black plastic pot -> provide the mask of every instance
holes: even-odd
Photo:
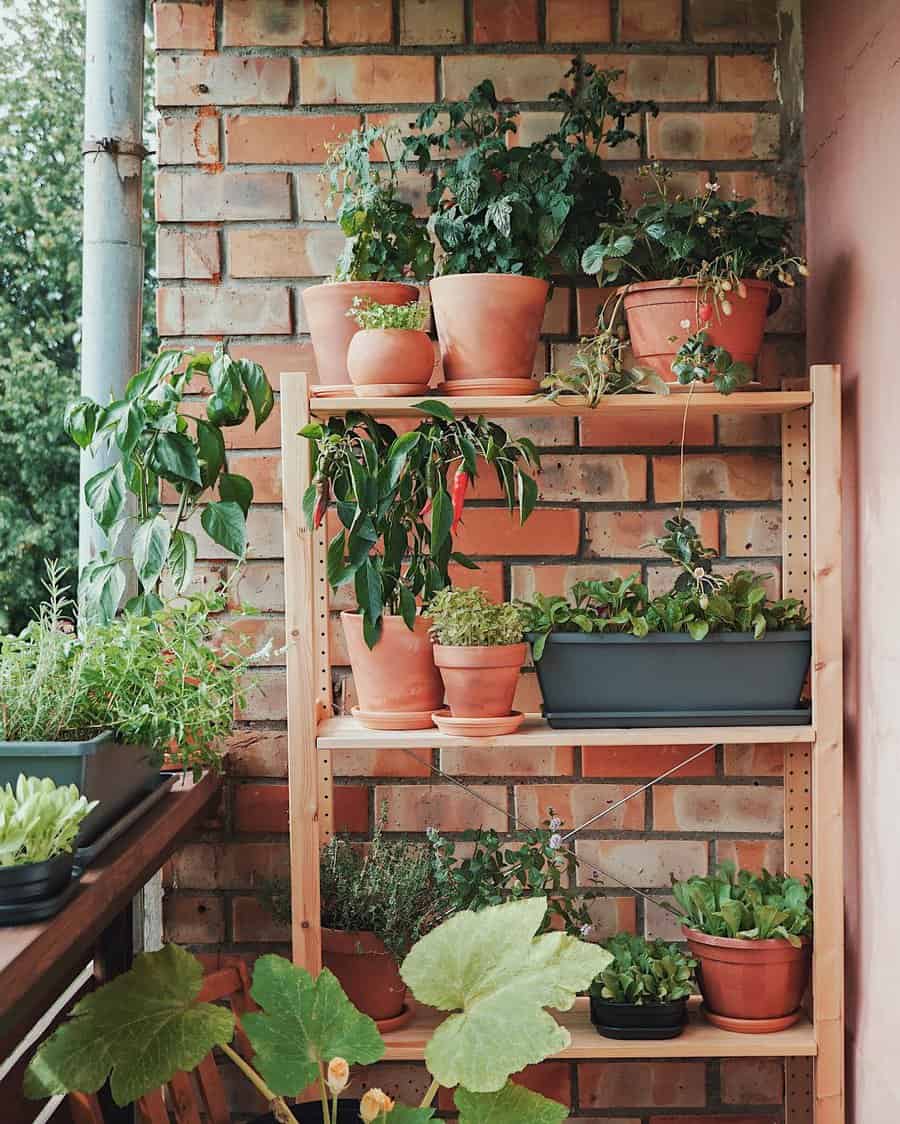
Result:
[[[290,1107],[299,1124],[322,1124],[322,1109],[320,1101],[316,1101]],[[338,1124],[360,1124],[360,1102],[356,1100],[339,1100]],[[275,1117],[270,1113],[252,1120],[250,1124],[277,1124]]]
[[[644,638],[615,634],[554,633],[548,637],[542,658],[536,664],[547,721],[556,728],[617,726],[787,723],[808,721],[808,713],[798,705],[811,658],[811,631],[771,632],[757,640],[745,633],[720,633],[695,642],[688,634],[657,633]]]
[[[119,745],[110,732],[104,732],[90,740],[62,742],[0,742],[0,786],[10,782],[14,787],[19,774],[43,778],[48,777],[58,785],[74,784],[89,801],[98,800],[99,804],[81,824],[76,843],[77,848],[89,845],[126,810],[153,787],[160,769],[150,761],[145,747]]]
[[[21,905],[52,898],[66,887],[71,882],[73,867],[73,853],[64,853],[46,861],[15,866],[0,867],[0,906]]]
[[[605,1037],[622,1040],[660,1040],[678,1037],[684,1029],[687,1019],[687,998],[664,1003],[639,1005],[606,1001],[591,995],[590,1000],[590,1012],[591,1020],[598,1032]]]

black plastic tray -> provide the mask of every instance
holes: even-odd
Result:
[[[77,848],[74,854],[74,864],[77,875],[83,872],[103,851],[126,831],[165,795],[178,778],[178,774],[161,774],[154,778],[151,788],[104,832],[88,846]]]
[[[598,1024],[594,1024],[597,1031],[601,1036],[617,1040],[634,1040],[638,1041],[653,1040],[668,1040],[678,1037],[683,1033],[686,1023],[677,1026],[664,1028],[638,1027],[610,1027]]]
[[[0,927],[8,927],[39,922],[46,920],[58,913],[69,901],[79,889],[78,880],[79,876],[76,872],[70,882],[56,896],[29,903],[13,903],[6,905],[0,905]]]
[[[811,708],[795,708],[783,710],[729,710],[709,711],[577,712],[558,713],[546,710],[543,715],[553,729],[604,729],[729,726],[808,725],[811,720]]]

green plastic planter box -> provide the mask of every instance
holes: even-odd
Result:
[[[19,774],[51,779],[57,784],[75,784],[86,799],[99,801],[98,805],[83,822],[76,843],[76,847],[86,846],[112,824],[153,785],[159,774],[159,766],[149,761],[146,747],[121,745],[115,742],[111,732],[104,732],[90,740],[53,742],[0,742],[0,785],[15,784]]]
[[[536,664],[547,720],[553,728],[576,728],[804,723],[809,720],[808,711],[800,708],[800,698],[811,657],[811,631],[800,630],[768,633],[758,640],[745,633],[718,633],[696,642],[688,634],[655,633],[643,638],[619,634],[554,633],[548,637],[542,658]]]

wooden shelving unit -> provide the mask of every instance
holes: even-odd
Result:
[[[781,415],[783,486],[782,592],[809,600],[813,622],[812,723],[806,726],[736,727],[606,730],[551,730],[539,717],[530,717],[520,731],[495,743],[523,748],[553,745],[635,745],[782,744],[785,751],[785,866],[793,874],[816,873],[811,1016],[786,1032],[756,1036],[729,1033],[710,1026],[694,1011],[686,1034],[669,1042],[618,1042],[602,1038],[590,1027],[584,1001],[560,1018],[573,1035],[565,1058],[784,1057],[786,1124],[844,1124],[842,722],[840,370],[835,366],[812,367],[809,391],[739,392],[724,400],[713,392],[692,395],[691,414],[767,413]],[[429,731],[376,733],[332,712],[324,531],[310,532],[303,523],[300,500],[311,476],[310,445],[296,434],[309,420],[361,410],[383,418],[416,419],[418,399],[310,397],[306,375],[285,373],[281,381],[283,452],[293,944],[294,960],[315,972],[321,966],[318,849],[331,833],[332,750],[485,746],[485,739],[466,739]],[[530,398],[441,398],[456,413],[520,418],[592,412],[582,399],[565,399],[556,404]],[[597,409],[613,416],[683,416],[684,394],[615,396],[605,399]],[[407,1027],[386,1036],[387,1060],[420,1060],[437,1016],[423,1009]]]

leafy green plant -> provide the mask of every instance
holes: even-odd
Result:
[[[394,158],[393,152],[399,145],[398,129],[369,125],[352,131],[342,144],[333,148],[328,158],[329,200],[340,200],[336,218],[348,241],[336,267],[334,279],[340,281],[427,279],[433,270],[433,248],[424,225],[416,220],[410,204],[398,198],[398,173],[403,162]],[[381,156],[380,162],[373,159],[376,154]]]
[[[555,371],[548,374],[541,381],[542,396],[553,402],[567,393],[585,397],[590,408],[599,407],[603,396],[640,391],[665,394],[669,393],[668,387],[655,371],[648,368],[630,365],[627,338],[624,332],[600,325],[595,335],[581,339],[567,371]]]
[[[612,632],[645,635],[649,632],[646,617],[649,596],[645,585],[640,582],[638,573],[623,579],[615,578],[608,581],[591,580],[579,581],[573,585],[569,596],[536,594],[531,602],[522,605],[526,618],[526,632],[532,636],[534,660],[542,658],[548,636],[554,632]]]
[[[372,330],[387,329],[420,331],[424,329],[428,316],[428,306],[418,302],[412,302],[406,305],[379,304],[368,298],[355,297],[352,308],[348,313],[363,329]]]
[[[418,939],[442,920],[447,909],[432,847],[423,842],[385,837],[383,815],[373,835],[372,842],[364,848],[335,836],[323,847],[320,856],[320,875],[323,927],[344,931],[373,932],[398,959],[402,958]]]
[[[219,345],[212,356],[173,350],[163,351],[128,382],[124,398],[104,405],[87,398],[77,399],[66,412],[66,430],[81,449],[117,448],[122,458],[85,482],[84,496],[97,522],[109,540],[109,547],[82,569],[79,598],[87,619],[109,620],[114,616],[126,587],[125,562],[130,562],[142,592],[127,602],[126,610],[149,614],[163,605],[159,594],[164,575],[169,578],[176,593],[184,592],[191,579],[197,551],[196,538],[184,526],[202,504],[201,525],[212,540],[240,559],[246,550],[245,522],[254,492],[248,478],[229,471],[223,429],[242,423],[252,409],[257,429],[268,417],[274,405],[273,391],[261,366],[248,360],[233,360]],[[205,417],[194,417],[182,407],[191,380],[196,374],[207,374],[212,392],[205,402]],[[171,521],[163,508],[160,482],[171,484],[177,495],[177,508]],[[133,534],[129,555],[115,554],[116,543],[126,527]],[[128,508],[129,494],[137,507],[133,515]],[[219,500],[210,498],[217,488]]]
[[[109,1076],[113,1099],[122,1106],[165,1083],[177,1072],[193,1070],[213,1047],[219,1047],[267,1100],[279,1124],[297,1124],[286,1099],[317,1082],[321,1093],[323,1124],[335,1124],[337,1097],[347,1086],[351,1064],[372,1065],[384,1055],[384,1045],[372,1020],[355,1010],[327,968],[314,980],[306,971],[275,955],[262,956],[255,962],[251,995],[261,1010],[241,1017],[254,1054],[252,1065],[239,1056],[232,1045],[236,1022],[230,1010],[198,1001],[202,980],[202,964],[184,949],[171,945],[138,957],[133,968],[78,1002],[70,1019],[39,1047],[26,1072],[24,1090],[34,1100],[71,1091],[96,1092]],[[395,1104],[378,1090],[369,1090],[362,1101],[364,1124],[426,1124],[435,1117],[431,1107],[440,1087],[453,1088],[461,1124],[562,1124],[568,1110],[562,1105],[509,1082],[510,1075],[570,1045],[570,1035],[545,1009],[569,1010],[576,997],[611,960],[609,952],[558,932],[536,936],[547,902],[536,898],[455,916],[418,941],[402,965],[402,976],[417,1000],[449,1013],[426,1047],[426,1064],[433,1080],[418,1109]]]
[[[754,370],[747,364],[734,360],[730,352],[722,347],[714,346],[708,342],[708,331],[701,330],[692,334],[680,347],[672,363],[672,370],[681,385],[687,385],[695,382],[712,383],[721,394],[727,395],[751,381]]]
[[[63,853],[72,852],[81,823],[97,805],[97,801],[88,802],[75,785],[58,786],[49,778],[26,777],[19,774],[15,789],[9,783],[0,789],[0,868],[43,862]]]
[[[808,876],[803,880],[785,875],[774,875],[764,870],[759,876],[748,870],[737,871],[734,863],[724,862],[717,867],[714,875],[694,876],[684,881],[672,881],[673,893],[686,925],[707,935],[754,940],[778,938],[786,940],[794,947],[800,947],[802,937],[811,935],[813,923],[812,902],[812,883]]]
[[[547,906],[540,928],[541,933],[560,926],[571,935],[586,937],[592,928],[592,922],[583,897],[574,890],[577,882],[577,862],[571,851],[560,851],[561,820],[555,816],[540,828],[519,831],[502,838],[494,829],[477,829],[463,832],[458,839],[472,851],[468,856],[456,857],[456,842],[445,839],[434,829],[429,829],[429,838],[438,858],[440,883],[444,886],[450,911],[480,910],[511,900],[546,898]]]
[[[517,644],[523,640],[523,617],[520,607],[507,602],[493,604],[480,588],[458,589],[447,588],[436,593],[427,607],[428,614],[432,620],[432,633],[438,644],[457,646],[493,646]]]
[[[464,555],[453,550],[453,537],[462,518],[466,490],[482,463],[495,470],[510,511],[517,510],[523,523],[537,501],[537,486],[529,471],[539,466],[539,456],[528,438],[512,439],[502,427],[485,419],[457,418],[445,403],[425,400],[416,407],[427,417],[416,429],[398,436],[393,429],[360,412],[307,425],[300,433],[315,445],[315,474],[302,502],[307,521],[314,530],[322,525],[332,501],[341,525],[330,541],[327,554],[327,581],[335,589],[353,580],[358,608],[362,615],[366,642],[373,648],[378,639],[384,613],[398,614],[413,629],[419,595],[426,602],[449,583],[448,567],[451,560],[469,568],[478,568]]]
[[[591,986],[591,995],[606,1001],[639,1005],[668,1003],[693,995],[695,961],[684,954],[678,946],[661,940],[647,941],[643,937],[620,932],[600,945],[613,955],[613,960],[600,974]]]

